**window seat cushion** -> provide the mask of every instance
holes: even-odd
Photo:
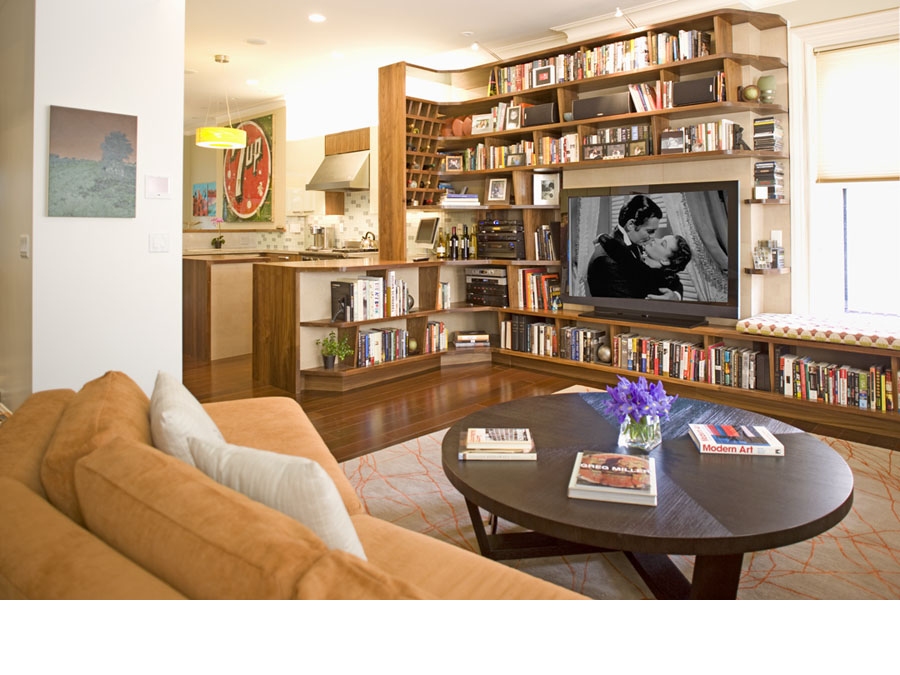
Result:
[[[821,317],[793,314],[759,314],[747,318],[738,320],[736,326],[738,332],[804,340],[835,343],[900,350],[900,321],[887,317]]]

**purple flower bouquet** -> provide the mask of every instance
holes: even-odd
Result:
[[[606,413],[615,416],[620,425],[619,445],[638,449],[648,452],[661,443],[660,418],[668,419],[670,407],[677,396],[667,396],[661,381],[650,385],[642,375],[635,383],[619,375],[619,384],[615,387],[606,387],[611,398],[603,404]]]

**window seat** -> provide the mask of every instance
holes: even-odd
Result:
[[[787,314],[759,314],[748,318],[737,320],[736,331],[747,333],[821,342],[837,343],[870,347],[876,347],[900,351],[900,321],[891,317],[855,316],[849,315],[841,317],[819,317],[807,315]]]

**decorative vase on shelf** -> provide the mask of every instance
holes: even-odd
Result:
[[[770,104],[774,102],[776,86],[776,80],[774,76],[770,75],[760,76],[757,82],[757,86],[759,90],[759,101],[765,104]]]
[[[629,417],[620,424],[618,446],[639,450],[643,452],[649,452],[662,443],[660,419],[658,415],[647,415],[636,421]]]

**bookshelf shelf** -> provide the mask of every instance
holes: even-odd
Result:
[[[744,268],[744,272],[747,274],[756,275],[783,275],[790,274],[792,268],[788,267],[784,267],[780,268],[767,268],[763,269],[751,268]]]
[[[747,204],[768,205],[786,205],[790,203],[788,199],[747,199],[743,202]]]

